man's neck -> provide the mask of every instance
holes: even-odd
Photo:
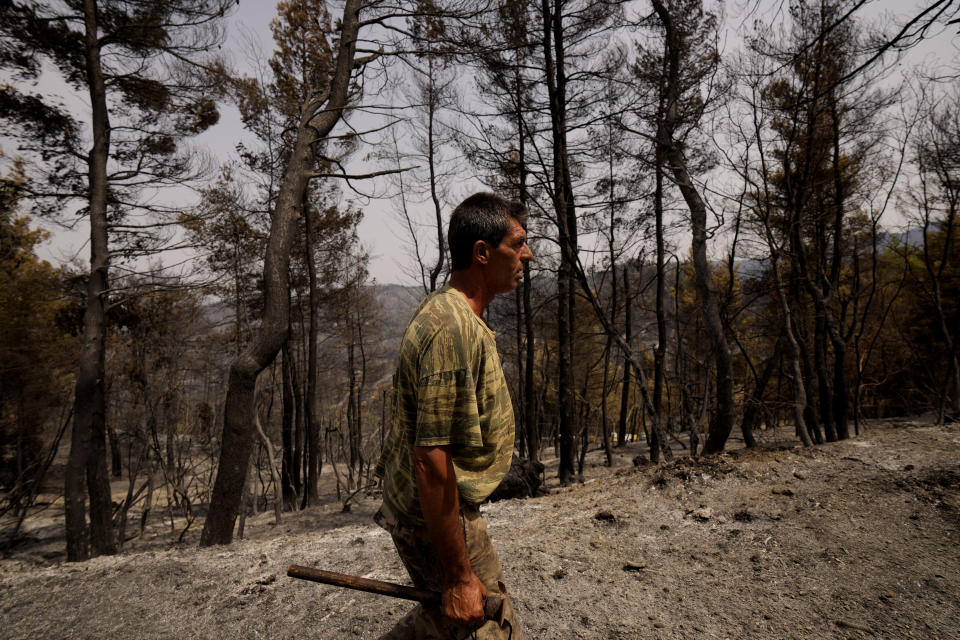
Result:
[[[473,269],[461,269],[453,272],[448,282],[451,287],[461,293],[466,299],[469,305],[473,311],[479,318],[483,319],[483,313],[490,302],[493,296],[488,294],[479,273],[475,273]]]

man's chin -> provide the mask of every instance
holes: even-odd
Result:
[[[521,281],[518,279],[516,279],[511,281],[509,285],[507,285],[501,290],[496,293],[501,294],[509,293],[517,289]]]

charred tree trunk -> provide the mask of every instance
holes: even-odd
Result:
[[[362,436],[363,424],[362,401],[365,388],[366,378],[366,368],[367,362],[364,344],[363,325],[362,319],[358,312],[357,325],[357,343],[360,353],[360,378],[356,390],[356,394],[355,407],[356,411],[355,418],[355,430],[357,457],[358,480],[362,475],[364,461],[363,454],[363,438]]]
[[[799,277],[795,275],[798,269],[797,265],[792,263],[790,282],[788,286],[789,296],[787,304],[791,315],[791,327],[794,341],[797,346],[796,356],[800,364],[804,389],[804,397],[806,401],[803,414],[807,433],[815,444],[822,444],[824,441],[816,409],[811,399],[813,396],[812,389],[813,369],[810,362],[808,344],[809,335],[805,329],[801,320],[806,311],[801,300],[798,281]]]
[[[348,399],[346,411],[346,419],[348,435],[348,439],[347,482],[347,490],[353,490],[354,470],[358,463],[359,455],[355,430],[356,420],[356,379],[355,356],[355,345],[352,334],[347,349],[349,374],[348,383]]]
[[[790,306],[788,293],[785,289],[780,270],[777,250],[767,221],[764,222],[768,245],[770,249],[773,271],[775,278],[777,300],[779,304],[783,323],[783,333],[786,339],[786,345],[791,367],[790,375],[793,394],[792,410],[796,431],[802,442],[806,446],[812,446],[807,417],[808,404],[803,369],[801,360],[802,350],[796,335],[792,310]]]
[[[550,111],[553,148],[553,202],[558,228],[558,238],[561,250],[561,263],[558,275],[558,306],[557,325],[559,348],[558,392],[560,454],[558,474],[562,486],[569,484],[575,471],[573,446],[574,418],[574,383],[572,375],[572,337],[574,333],[572,309],[574,298],[572,265],[575,259],[575,226],[570,225],[573,206],[569,170],[567,166],[565,99],[565,75],[564,71],[562,11],[559,6],[551,7],[550,0],[543,0],[541,5],[544,29],[543,39],[544,59]]]
[[[835,92],[831,91],[830,96],[830,108],[833,127],[833,165],[835,212],[834,217],[832,259],[830,271],[830,288],[825,297],[831,292],[835,292],[840,287],[840,273],[843,262],[843,228],[846,193],[845,185],[842,175],[842,164],[840,144],[840,115]],[[832,405],[833,419],[837,438],[841,440],[849,438],[848,414],[849,392],[845,373],[846,363],[847,338],[842,336],[843,321],[841,316],[830,329],[830,336],[834,352],[834,371]],[[833,322],[833,316],[829,313],[826,317],[826,322]]]
[[[623,366],[623,379],[618,426],[618,446],[624,446],[626,441],[628,420],[630,408],[631,382],[632,370],[626,360]],[[629,268],[629,262],[623,270],[624,314],[625,331],[624,336],[625,341],[629,348],[632,341],[632,324],[631,309],[632,303],[630,295]]]
[[[264,268],[265,301],[263,321],[248,347],[231,365],[225,407],[221,455],[209,512],[201,537],[201,547],[232,542],[234,524],[241,508],[254,441],[255,399],[256,382],[260,372],[272,362],[287,336],[289,305],[289,256],[304,193],[308,181],[306,170],[310,165],[313,133],[303,117],[272,221]]]
[[[112,477],[116,479],[122,478],[122,458],[119,439],[115,431],[111,428],[109,424],[106,424],[106,429],[110,454],[111,460],[110,468]]]
[[[427,60],[429,65],[428,80],[429,84],[428,99],[427,157],[429,169],[430,189],[431,198],[434,208],[437,235],[438,249],[437,261],[430,273],[430,291],[436,291],[437,282],[442,272],[445,259],[446,249],[441,206],[437,191],[437,182],[435,164],[435,156],[434,123],[436,108],[436,94],[434,84],[434,71],[433,66],[435,62],[433,55],[427,55]]]
[[[265,447],[274,488],[274,502],[275,524],[279,524],[281,522],[283,506],[283,497],[281,485],[280,475],[276,465],[272,443],[266,435],[258,418],[255,421],[256,430],[262,444]]]
[[[230,369],[225,409],[221,455],[209,512],[201,537],[201,546],[231,543],[254,440],[255,385],[259,373],[271,363],[281,348],[287,334],[290,253],[300,207],[311,174],[314,143],[326,136],[340,118],[347,101],[359,26],[360,0],[347,0],[344,8],[336,67],[327,93],[312,97],[303,107],[296,137],[272,219],[264,266],[264,316],[261,326],[245,351],[233,363]]]
[[[808,353],[807,340],[809,336],[805,337],[801,324],[796,321],[796,315],[792,317],[794,339],[798,348],[798,357],[800,362],[806,402],[804,410],[805,424],[808,432],[814,443],[821,444],[825,441],[820,427],[819,418],[815,407],[812,401],[812,384],[813,372]],[[797,303],[796,298],[792,298],[793,302]],[[795,308],[791,304],[791,309]]]
[[[834,344],[834,370],[832,406],[834,421],[838,440],[848,439],[850,437],[848,412],[849,398],[849,391],[845,373],[846,363],[846,344],[839,348]]]
[[[612,336],[627,363],[632,367],[637,377],[637,386],[643,400],[644,416],[649,415],[650,421],[649,433],[656,433],[661,446],[660,453],[666,461],[672,460],[672,452],[667,442],[659,414],[653,409],[652,396],[649,390],[649,383],[646,373],[633,354],[623,337],[619,335],[610,323],[595,294],[583,270],[575,262],[574,267],[574,273],[584,297],[590,304],[594,311],[595,316],[608,336]]]
[[[523,402],[522,418],[525,430],[528,458],[533,463],[539,462],[540,435],[534,386],[534,370],[536,349],[531,296],[531,272],[528,263],[524,263],[522,285],[522,310],[524,326],[525,362],[523,368],[523,382],[522,386]],[[524,132],[525,128],[523,113],[522,62],[519,47],[516,54],[515,75],[515,117],[517,125],[518,139],[519,200],[526,208],[528,199],[527,190],[526,149]]]
[[[573,293],[569,285],[568,267],[561,267],[558,277],[558,314],[557,319],[558,345],[558,403],[559,457],[558,475],[562,485],[570,484],[574,471],[573,432],[573,399],[574,393],[571,366],[571,359],[569,333],[570,335],[568,301]]]
[[[735,219],[735,225],[733,238],[727,258],[727,272],[728,278],[725,307],[725,311],[729,313],[730,306],[735,298],[735,292],[737,284],[736,254],[737,246],[741,231],[743,210],[739,209]],[[747,352],[743,347],[735,331],[731,330],[730,334],[743,355],[747,365],[750,369],[755,381],[755,391],[759,391],[759,395],[754,394],[754,398],[762,407],[763,399],[763,391],[770,377],[761,381]],[[757,442],[754,433],[754,420],[745,420],[742,416],[740,426],[746,448],[756,448]],[[779,357],[781,342],[779,337],[775,347],[776,355],[772,360],[776,361]],[[746,408],[744,408],[744,418],[746,415]],[[773,369],[769,367],[771,374]]]
[[[655,181],[654,204],[656,247],[656,283],[655,304],[658,340],[657,346],[654,352],[654,372],[653,407],[659,415],[662,411],[662,401],[665,376],[665,357],[667,346],[667,337],[665,303],[665,247],[663,221],[663,176],[664,150],[658,139],[655,148]],[[651,433],[649,445],[652,463],[659,462],[660,443],[655,433]],[[663,126],[662,115],[658,115],[658,129]]]
[[[770,379],[775,371],[782,356],[785,339],[784,333],[782,331],[775,344],[774,351],[763,365],[762,371],[756,380],[755,386],[748,401],[745,405],[742,420],[741,429],[744,434],[753,434],[760,425],[761,410],[764,405],[764,393]],[[752,444],[748,444],[748,447],[756,447],[756,441]]]
[[[283,453],[282,460],[281,480],[283,491],[284,508],[289,510],[296,509],[301,488],[300,481],[299,456],[294,427],[294,406],[289,339],[284,342],[282,349],[282,371],[281,376],[282,392],[281,425]]]
[[[796,430],[797,434],[805,446],[813,446],[810,433],[813,429],[808,424],[808,405],[803,373],[801,366],[801,349],[794,333],[788,303],[785,308],[784,330],[787,336],[791,366],[793,397],[793,412]]]
[[[89,206],[91,261],[84,316],[83,345],[76,379],[71,447],[65,478],[65,526],[68,561],[82,561],[94,555],[115,553],[116,547],[113,533],[110,485],[106,462],[106,405],[104,379],[106,328],[105,299],[108,286],[108,233],[107,210],[108,187],[107,164],[110,142],[110,127],[107,108],[105,83],[101,67],[97,7],[95,0],[84,0],[87,81],[91,104],[93,145],[88,156]],[[90,499],[90,524],[88,530],[85,503],[85,487]]]
[[[300,498],[299,509],[305,508],[308,502],[309,458],[309,439],[306,418],[305,397],[301,368],[301,364],[305,359],[302,353],[298,356],[295,351],[303,351],[295,344],[290,344],[291,366],[290,370],[291,378],[291,387],[293,402],[293,414],[295,441],[295,450],[297,470],[297,485],[300,490],[299,494]]]
[[[524,389],[525,383],[524,360],[523,348],[522,287],[516,287],[514,298],[514,309],[516,348],[516,356],[515,365],[517,369],[517,391],[515,397],[519,399],[519,403],[515,403],[515,411],[516,415],[514,436],[520,458],[529,457],[527,454],[525,405],[522,400],[525,396]]]
[[[674,26],[671,14],[661,0],[651,0],[665,31],[665,53],[668,57],[666,94],[667,98],[663,124],[657,131],[657,144],[663,148],[675,181],[690,211],[692,234],[692,251],[698,289],[701,299],[706,327],[716,368],[716,410],[711,417],[709,432],[703,451],[705,455],[722,452],[732,429],[734,418],[734,382],[732,362],[719,309],[718,298],[706,254],[706,234],[707,218],[706,207],[689,174],[681,143],[673,139],[678,116],[680,88],[680,55],[685,46],[682,35]]]
[[[534,385],[534,370],[536,350],[534,335],[533,314],[531,298],[530,271],[528,264],[524,264],[523,287],[523,309],[525,328],[525,349],[526,365],[524,369],[524,410],[528,456],[532,462],[538,462],[541,438]]]
[[[162,395],[158,408],[163,411],[161,415],[165,426],[165,447],[166,465],[172,477],[176,477],[177,473],[176,438],[176,422],[172,418],[172,408],[174,397],[174,393],[172,389],[168,389]]]
[[[931,290],[937,322],[937,328],[944,345],[944,351],[947,361],[947,368],[940,387],[938,403],[938,423],[942,423],[946,418],[957,419],[960,415],[960,362],[957,357],[955,331],[951,331],[944,306],[943,277],[949,261],[951,249],[954,243],[957,209],[957,200],[955,196],[946,198],[947,211],[945,220],[940,225],[943,234],[942,247],[938,255],[933,255],[935,248],[930,242],[931,226],[935,224],[933,220],[926,178],[921,183],[922,190],[923,222],[923,238],[922,255],[924,268],[930,281]],[[941,181],[950,186],[948,173],[943,167],[944,161],[935,154],[932,159],[938,172],[943,174]],[[931,169],[921,162],[921,175]],[[947,409],[948,399],[950,403],[949,413]]]
[[[607,403],[609,391],[608,387],[610,375],[609,374],[613,336],[607,336],[604,354],[601,407],[601,414],[602,442],[605,455],[606,466],[612,467],[612,453],[610,448]],[[586,447],[586,441],[583,446]]]
[[[818,402],[819,413],[827,442],[832,442],[838,440],[833,419],[833,401],[827,365],[827,344],[825,323],[822,316],[818,315],[815,320],[814,333],[814,364],[817,382],[819,403]]]
[[[617,324],[618,310],[618,291],[615,244],[616,223],[615,192],[615,177],[613,162],[613,155],[614,151],[612,126],[608,124],[608,173],[607,177],[608,181],[610,210],[608,248],[610,264],[610,281],[611,285],[610,304],[610,326],[615,329]],[[607,402],[610,389],[608,389],[610,362],[613,343],[613,336],[608,334],[604,351],[603,375],[601,404],[602,412],[602,439],[607,467],[612,466],[612,453],[610,447],[610,440],[607,409]]]
[[[305,425],[307,445],[307,477],[304,501],[306,505],[316,503],[318,499],[319,466],[321,458],[320,450],[319,401],[317,385],[317,346],[319,322],[319,294],[317,288],[316,268],[313,241],[314,229],[313,216],[308,203],[305,189],[303,203],[303,213],[305,220],[305,244],[309,291],[309,322],[307,352],[307,378],[306,397],[304,405]]]

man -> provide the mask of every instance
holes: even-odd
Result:
[[[447,234],[453,267],[449,283],[423,300],[404,332],[395,377],[391,430],[375,472],[384,480],[384,503],[374,519],[392,535],[396,548],[416,587],[442,592],[442,608],[419,605],[382,638],[464,638],[521,640],[522,634],[503,582],[502,569],[477,506],[494,491],[510,467],[514,441],[514,422],[511,402],[496,348],[494,332],[483,322],[482,314],[495,295],[514,290],[522,279],[523,265],[534,257],[526,242],[524,206],[489,193],[478,193],[466,199],[452,213]],[[504,621],[483,621],[482,599],[492,594],[504,598]]]

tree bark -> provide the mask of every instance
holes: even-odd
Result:
[[[665,247],[663,221],[663,174],[664,150],[658,139],[655,151],[655,181],[654,204],[656,247],[656,279],[655,308],[658,340],[654,355],[654,371],[653,404],[655,411],[660,414],[662,407],[662,400],[665,375],[665,357],[667,346],[667,337],[665,303]],[[652,432],[649,444],[651,461],[655,463],[659,461],[660,444],[657,440],[658,436]],[[658,118],[658,131],[662,126],[662,108]],[[678,332],[677,340],[681,340]]]
[[[604,352],[603,374],[601,402],[601,414],[602,442],[605,455],[606,466],[612,467],[612,454],[609,439],[610,441],[608,421],[607,403],[609,392],[608,386],[610,375],[609,373],[613,338],[612,336],[607,336]],[[585,449],[587,445],[585,441],[584,445]],[[615,313],[615,306],[614,309],[612,313]]]
[[[533,462],[539,462],[540,438],[539,418],[537,410],[534,382],[534,371],[536,348],[533,321],[533,311],[531,299],[530,269],[528,264],[524,264],[523,287],[523,309],[525,328],[525,350],[526,362],[524,370],[524,410],[528,457]]]
[[[826,442],[836,441],[837,437],[833,417],[833,396],[827,369],[827,352],[825,323],[822,316],[818,314],[815,320],[814,333],[814,364],[818,390],[818,412],[823,426]]]
[[[287,334],[289,282],[289,256],[303,192],[307,184],[306,172],[310,164],[313,134],[302,121],[273,217],[264,268],[265,308],[263,321],[247,349],[233,362],[229,374],[220,462],[212,496],[210,509],[201,537],[201,546],[230,543],[242,500],[253,445],[256,381],[260,372],[270,364],[282,346]]]
[[[735,220],[735,226],[733,238],[727,258],[727,268],[728,278],[726,299],[729,306],[735,298],[735,293],[737,286],[736,251],[742,225],[742,217],[743,211],[739,208]],[[746,351],[743,347],[735,331],[731,330],[731,335],[744,357],[745,362],[752,372],[759,395],[754,394],[754,398],[760,407],[763,403],[763,391],[770,377],[761,381],[757,376],[755,368]],[[754,433],[754,421],[745,420],[742,416],[740,424],[742,437],[747,448],[756,448],[757,442]],[[775,349],[776,355],[772,360],[779,360],[782,342],[779,337]],[[775,363],[770,363],[767,369],[772,373]],[[744,408],[744,417],[748,409]]]
[[[356,380],[355,357],[355,347],[352,330],[347,348],[348,364],[348,395],[346,419],[348,442],[347,481],[346,488],[350,492],[354,487],[354,470],[357,465],[359,455],[355,430],[356,420]]]
[[[366,382],[367,362],[366,353],[364,345],[363,324],[363,319],[358,311],[357,324],[357,343],[360,353],[360,376],[359,383],[357,384],[355,405],[356,409],[355,422],[356,444],[358,463],[358,483],[360,482],[363,471],[363,462],[364,464],[362,441],[363,418],[362,409],[362,401]]]
[[[938,423],[942,423],[947,417],[946,405],[949,397],[951,401],[950,418],[955,419],[960,415],[960,364],[957,360],[955,334],[950,329],[944,306],[944,297],[942,287],[943,277],[948,263],[956,225],[957,204],[955,198],[947,198],[947,217],[941,224],[943,236],[943,247],[938,256],[932,255],[934,249],[930,242],[930,228],[933,223],[930,202],[931,197],[927,192],[926,179],[921,180],[923,216],[922,256],[924,267],[931,284],[933,301],[937,319],[937,327],[944,342],[944,350],[947,360],[947,369],[941,384],[938,406]],[[934,158],[938,169],[944,164],[941,158]],[[931,168],[921,165],[921,175]],[[938,170],[942,173],[946,177],[946,171]]]
[[[91,118],[93,145],[88,155],[89,207],[91,265],[86,294],[83,343],[77,375],[74,400],[74,419],[70,452],[65,481],[65,523],[68,561],[82,561],[89,557],[91,550],[94,555],[116,553],[112,523],[112,510],[109,477],[106,465],[106,405],[104,381],[105,375],[104,363],[106,334],[105,297],[108,285],[108,240],[107,207],[108,188],[107,165],[110,142],[110,130],[104,78],[101,70],[97,7],[95,0],[84,0],[87,79],[91,103]],[[88,531],[84,501],[84,483],[90,498],[90,526]]]
[[[761,205],[758,209],[766,243],[769,251],[774,282],[775,297],[779,307],[783,324],[782,337],[785,341],[790,364],[793,401],[791,406],[797,433],[806,447],[812,445],[806,422],[807,400],[801,358],[801,349],[795,332],[792,311],[789,300],[791,295],[784,284],[780,263],[780,252],[771,228],[771,210],[773,199],[769,189],[769,171],[763,144],[763,136],[757,136],[762,180],[763,192],[756,195]],[[760,128],[756,110],[753,112],[754,126],[759,133]]]
[[[629,346],[610,323],[595,294],[579,262],[574,262],[572,271],[586,300],[592,307],[596,318],[601,324],[606,334],[613,337],[614,341],[623,354],[625,360],[637,375],[637,386],[643,400],[643,408],[647,411],[641,415],[649,414],[651,425],[648,433],[656,433],[661,446],[661,454],[666,461],[671,460],[673,456],[664,432],[659,414],[654,410],[647,376],[642,366],[633,355]]]
[[[295,141],[272,219],[264,266],[264,317],[260,328],[248,347],[232,364],[229,376],[221,454],[209,512],[201,537],[201,546],[231,543],[253,445],[256,379],[261,371],[273,361],[286,338],[288,321],[289,262],[297,218],[313,165],[313,144],[328,135],[340,118],[347,101],[359,26],[360,0],[347,0],[344,8],[336,67],[327,96],[313,96],[303,107]]]
[[[544,60],[549,102],[553,148],[553,202],[558,228],[558,238],[561,250],[561,262],[558,274],[558,296],[557,319],[559,368],[558,373],[558,395],[560,455],[558,475],[562,486],[569,484],[575,471],[573,446],[574,416],[574,385],[572,369],[572,337],[574,333],[572,308],[574,299],[572,265],[575,258],[575,226],[571,228],[571,211],[574,211],[569,171],[566,164],[565,77],[563,69],[563,45],[562,12],[559,6],[551,7],[550,0],[542,0],[541,6],[544,32],[543,38]]]
[[[525,395],[524,390],[525,380],[523,344],[523,318],[522,295],[522,285],[516,288],[514,294],[514,310],[516,349],[515,365],[517,369],[517,388],[515,397],[519,403],[515,403],[515,421],[514,434],[520,458],[529,457],[527,453],[525,404],[523,402]]]
[[[305,236],[306,262],[308,270],[309,299],[309,321],[307,353],[307,383],[304,407],[307,445],[307,479],[304,500],[305,505],[316,503],[319,498],[318,492],[320,453],[319,401],[317,385],[317,346],[319,323],[319,294],[317,290],[317,282],[313,238],[314,231],[313,218],[307,199],[308,190],[304,190],[303,213],[305,221]]]
[[[801,349],[795,333],[792,312],[788,299],[788,295],[784,288],[774,242],[768,225],[766,229],[768,246],[770,247],[773,271],[775,278],[777,297],[783,320],[783,331],[786,339],[791,368],[791,379],[793,394],[792,409],[797,433],[804,446],[812,446],[805,413],[807,409],[807,398],[803,372],[801,364]]]
[[[438,242],[438,254],[437,261],[430,273],[430,292],[435,291],[438,280],[442,272],[445,259],[446,249],[441,206],[437,191],[437,183],[435,165],[434,122],[436,107],[436,96],[434,84],[434,60],[433,55],[428,55],[427,59],[429,67],[428,79],[429,85],[428,110],[428,136],[427,145],[430,187],[430,192],[434,210]]]
[[[259,417],[255,416],[255,424],[258,435],[266,450],[271,475],[274,485],[274,502],[275,524],[281,523],[283,504],[283,495],[281,487],[281,480],[274,456],[274,449],[271,442],[264,431],[260,422]]]
[[[298,502],[300,491],[299,449],[297,446],[294,428],[294,415],[295,411],[293,393],[289,341],[289,336],[282,346],[282,372],[281,376],[282,392],[282,416],[281,423],[283,452],[282,459],[281,481],[283,486],[284,508],[289,509],[295,509]]]
[[[309,471],[310,457],[309,438],[306,417],[305,396],[303,380],[301,373],[301,363],[305,362],[306,356],[301,352],[298,356],[297,351],[303,351],[291,342],[289,352],[291,358],[290,375],[293,404],[293,415],[297,480],[296,479],[300,500],[298,508],[302,509],[307,506],[309,499]],[[303,323],[301,317],[301,328]]]
[[[522,413],[526,436],[528,459],[535,463],[539,461],[540,435],[534,388],[534,370],[536,349],[531,296],[531,272],[528,263],[523,263],[522,296],[522,309],[524,325],[525,366],[521,367],[523,372],[523,409]],[[516,95],[515,100],[515,116],[517,127],[518,142],[519,196],[520,201],[526,208],[528,200],[527,189],[526,151],[523,112],[522,63],[519,47],[516,54],[516,63],[514,67]]]
[[[835,211],[833,233],[833,247],[830,274],[831,291],[836,291],[840,284],[840,274],[843,261],[843,227],[846,192],[841,170],[840,129],[840,115],[835,94],[832,90],[830,94],[830,107],[833,126],[833,164]],[[845,370],[847,339],[841,337],[842,316],[834,330],[830,335],[834,352],[834,373],[832,403],[833,421],[835,425],[837,438],[841,440],[849,438],[848,414],[849,393]]]
[[[758,427],[760,423],[761,408],[764,404],[764,392],[782,356],[785,339],[784,333],[782,331],[775,344],[773,352],[763,365],[763,370],[757,378],[754,389],[744,408],[741,424],[741,429],[746,441],[747,433],[751,434],[752,444],[746,445],[751,448],[757,445],[752,435]]]
[[[681,145],[673,136],[678,118],[680,87],[680,54],[684,47],[682,36],[674,27],[671,14],[661,0],[651,0],[665,31],[665,50],[668,57],[667,84],[663,126],[657,131],[657,143],[664,149],[671,171],[691,214],[692,250],[698,290],[700,294],[705,323],[716,366],[716,410],[711,418],[709,432],[703,451],[707,455],[722,452],[732,429],[734,420],[734,382],[732,362],[719,309],[718,298],[706,253],[706,207],[689,174]]]
[[[630,409],[631,383],[632,370],[628,363],[625,359],[624,363],[623,382],[621,392],[621,398],[618,427],[618,448],[626,444],[628,420]],[[624,315],[624,338],[628,347],[632,344],[632,327],[630,286],[629,273],[629,262],[623,269]]]
[[[608,136],[607,147],[607,161],[608,197],[610,205],[609,238],[610,281],[611,286],[610,321],[611,327],[616,327],[618,312],[618,291],[615,244],[616,222],[615,192],[616,178],[614,170],[614,147],[612,123],[607,123],[607,132]],[[607,467],[612,466],[612,454],[610,446],[610,433],[608,423],[607,409],[609,368],[610,364],[613,336],[608,334],[604,352],[604,366],[602,390],[602,439]]]
[[[122,478],[122,458],[119,439],[115,431],[111,428],[108,422],[106,426],[107,437],[110,454],[110,469],[112,478],[117,479]]]

